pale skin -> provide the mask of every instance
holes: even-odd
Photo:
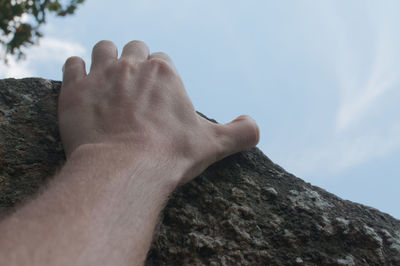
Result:
[[[58,109],[59,129],[67,159],[66,163],[45,191],[1,222],[0,227],[0,265],[143,265],[148,251],[159,215],[170,194],[176,187],[193,179],[211,164],[229,155],[254,147],[259,142],[259,130],[257,125],[249,116],[241,116],[230,123],[223,125],[211,123],[197,114],[188,96],[178,73],[171,59],[164,53],[149,53],[149,48],[141,41],[132,41],[125,46],[119,58],[114,43],[102,40],[93,48],[90,72],[86,74],[84,61],[77,57],[70,57],[64,65],[62,87],[60,92]]]

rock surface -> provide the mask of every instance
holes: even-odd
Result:
[[[211,166],[194,181],[182,187],[173,194],[163,214],[145,265],[400,265],[400,221],[375,209],[341,199],[290,174],[267,158],[258,148],[236,154]],[[37,191],[64,163],[65,159],[57,128],[56,111],[60,82],[33,78],[18,80],[12,79],[0,80],[0,209],[4,215],[16,205]]]

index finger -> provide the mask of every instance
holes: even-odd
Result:
[[[65,85],[71,82],[74,82],[80,79],[85,77],[86,75],[85,63],[82,58],[74,56],[68,58],[63,66],[63,84]]]

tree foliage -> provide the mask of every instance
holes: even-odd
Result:
[[[16,56],[18,60],[24,56],[22,49],[24,47],[28,47],[36,43],[43,36],[40,30],[41,26],[46,23],[47,14],[52,13],[58,16],[66,16],[74,13],[80,3],[81,4],[86,0],[4,0],[0,0],[0,46],[2,46],[4,51],[0,55],[0,59],[5,61],[8,54]]]

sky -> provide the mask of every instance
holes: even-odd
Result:
[[[89,67],[91,49],[98,41],[104,39],[113,41],[121,51],[125,43],[132,40],[143,40],[150,48],[151,52],[165,51],[173,59],[196,109],[221,123],[227,123],[243,113],[252,116],[260,126],[261,138],[258,147],[271,159],[293,174],[340,197],[376,208],[400,220],[399,195],[400,181],[400,50],[400,32],[399,1],[345,0],[249,1],[139,0],[87,0],[72,17],[61,18],[49,17],[48,23],[43,29],[44,37],[37,46],[26,50],[27,60],[17,62],[11,59],[9,66],[0,64],[0,78],[39,77],[61,81],[61,69],[66,58],[74,55],[82,57]]]

